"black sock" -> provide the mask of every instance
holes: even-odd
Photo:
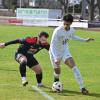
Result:
[[[42,73],[38,74],[36,74],[37,83],[41,83],[42,79]]]
[[[21,64],[20,64],[19,68],[21,76],[22,77],[26,77],[26,63],[25,62]]]
[[[60,81],[59,80],[59,78],[54,77],[54,82]]]

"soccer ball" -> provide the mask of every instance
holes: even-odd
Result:
[[[55,92],[61,92],[63,89],[63,84],[61,82],[57,81],[58,82],[54,82],[52,86],[52,90]]]

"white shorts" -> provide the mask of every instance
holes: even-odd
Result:
[[[66,59],[71,58],[69,57],[73,57],[72,56],[68,48],[66,48],[64,52],[60,52],[58,55],[60,56],[57,56],[57,59],[54,59],[54,58],[51,51],[49,51],[50,59],[53,66],[55,69],[57,67],[55,63],[55,62],[58,58],[59,60],[64,62],[65,64]]]

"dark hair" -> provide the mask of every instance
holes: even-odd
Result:
[[[66,14],[68,15],[64,15],[63,20],[64,21],[71,22],[72,24],[73,20],[73,16],[70,14]]]
[[[43,36],[47,38],[49,37],[49,34],[46,32],[40,32],[38,36],[41,37]]]

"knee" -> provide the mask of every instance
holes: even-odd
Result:
[[[54,70],[59,70],[60,68],[60,62],[54,62]]]
[[[19,63],[22,64],[27,64],[27,58],[26,57],[22,57],[19,59]]]
[[[67,65],[71,68],[72,68],[77,65],[75,63],[73,59],[74,58],[68,58],[70,59],[66,59],[64,63]]]
[[[60,65],[60,60],[57,60],[53,63],[55,63],[55,65],[59,67]]]
[[[37,70],[36,73],[37,74],[41,74],[42,73],[42,69],[41,68]]]
[[[37,74],[41,74],[42,72],[42,70],[40,66],[38,65],[33,67],[32,66],[32,70]]]

